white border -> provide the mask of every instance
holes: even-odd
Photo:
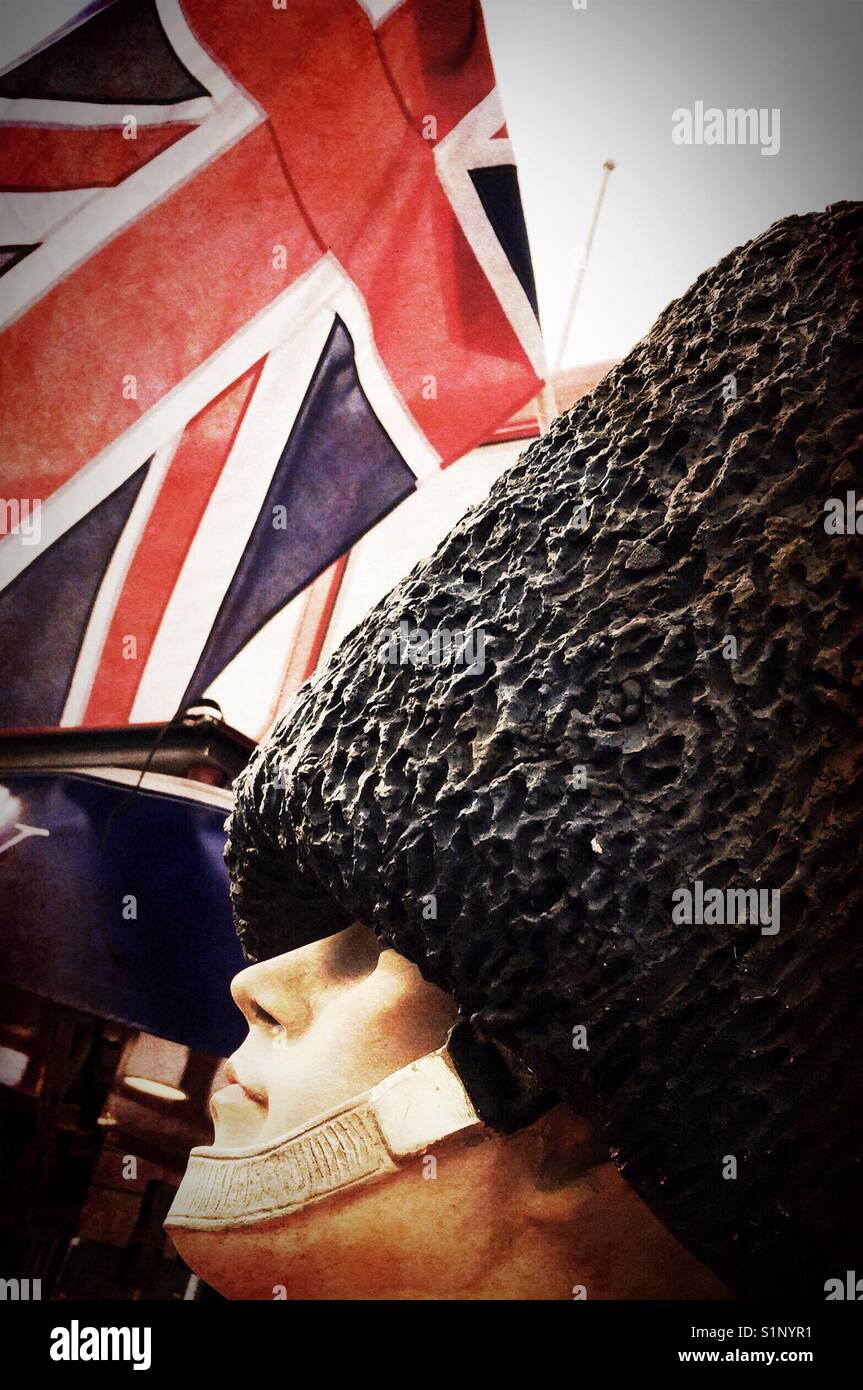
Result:
[[[357,0],[357,2],[367,15],[371,23],[373,29],[377,29],[397,10],[408,0]]]
[[[54,99],[21,98],[0,100],[0,125],[63,129],[68,128],[117,129],[134,116],[138,127],[151,127],[177,123],[188,124],[199,124],[213,115],[218,107],[211,97],[201,97],[171,104],[151,105],[92,103]]]
[[[541,330],[532,306],[495,233],[470,176],[470,169],[515,163],[511,142],[505,137],[493,138],[505,120],[496,87],[456,125],[434,148],[438,176],[467,239],[498,298],[536,374],[545,380],[547,373]]]
[[[82,207],[100,194],[99,188],[87,188],[46,192],[21,192],[0,194],[0,243],[7,245],[17,244],[24,245],[43,240],[64,222],[79,212]]]

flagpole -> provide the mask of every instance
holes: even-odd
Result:
[[[547,378],[533,402],[540,433],[544,435],[559,412],[551,373],[547,371]]]
[[[603,173],[601,183],[584,251],[585,253],[577,274],[569,304],[564,330],[560,341],[554,367],[555,371],[560,369],[571,332],[574,317],[593,243],[602,206],[611,172],[616,168],[616,161],[608,158],[602,165]]]

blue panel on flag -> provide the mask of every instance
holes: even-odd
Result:
[[[0,276],[4,275],[37,248],[37,244],[25,244],[23,245],[8,245],[0,246]]]
[[[233,1051],[245,1035],[245,1025],[229,994],[229,982],[244,963],[232,923],[226,870],[223,863],[225,809],[180,796],[129,787],[82,774],[29,774],[7,776],[0,788],[0,810],[6,822],[0,830],[0,978],[53,1000],[222,1056]],[[20,838],[22,826],[50,832]]]
[[[205,90],[190,74],[172,48],[162,26],[155,0],[116,0],[58,38],[53,43],[0,77],[0,96],[10,98],[40,98],[110,103],[169,104],[208,95]]]
[[[114,549],[131,512],[148,468],[144,466],[40,555],[0,594],[0,727],[32,727],[59,724],[90,611]]]
[[[488,218],[535,313],[538,318],[538,302],[527,234],[520,194],[517,172],[515,165],[498,165],[469,170],[470,176]]]
[[[268,620],[415,488],[415,479],[373,411],[363,391],[355,366],[353,341],[341,319],[336,317],[250,538],[185,697],[186,701],[202,694],[223,668]]]

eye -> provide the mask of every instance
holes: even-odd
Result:
[[[256,1022],[269,1029],[280,1032],[284,1032],[284,1025],[255,1001],[253,1005],[253,1010]]]

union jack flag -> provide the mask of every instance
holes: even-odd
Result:
[[[0,726],[94,725],[161,720],[206,691],[221,671],[302,590],[319,620],[331,604],[346,550],[425,478],[463,455],[538,393],[544,370],[535,294],[511,146],[497,94],[478,0],[115,0],[89,6],[77,22],[0,77],[0,316],[3,416],[0,425]],[[301,622],[292,635],[296,672],[305,675],[314,658]]]

